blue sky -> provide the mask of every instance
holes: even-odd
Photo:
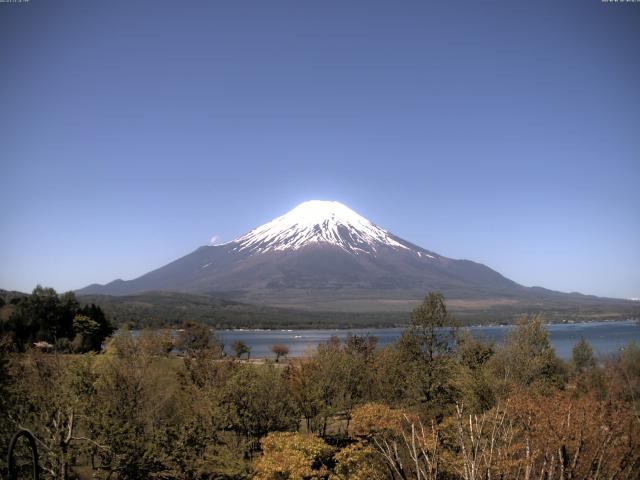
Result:
[[[65,291],[91,283],[133,278],[206,244],[213,235],[227,241],[309,199],[336,199],[403,238],[447,256],[481,261],[521,284],[618,297],[640,296],[640,4],[608,4],[595,0],[515,2],[241,1],[204,2],[122,1],[99,2],[31,0],[21,4],[0,3],[0,266],[0,288],[30,291],[38,282]]]

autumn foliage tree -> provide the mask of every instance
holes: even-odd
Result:
[[[522,478],[543,479],[589,478],[631,478],[640,472],[640,423],[633,416],[628,404],[601,402],[588,395],[575,399],[565,392],[557,392],[550,396],[539,397],[528,395],[517,396],[511,400],[509,414],[518,432],[517,443],[513,444],[511,475],[518,471],[523,472]]]
[[[283,344],[276,344],[271,347],[271,351],[276,355],[276,362],[279,362],[280,357],[289,355],[289,348],[287,345]]]
[[[304,434],[292,432],[275,432],[267,435],[261,442],[262,456],[255,462],[256,480],[284,480],[288,479],[313,480],[327,479],[329,472],[328,466],[334,449],[318,437],[312,434]]]

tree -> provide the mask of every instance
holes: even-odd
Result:
[[[262,456],[255,462],[256,480],[318,480],[326,478],[329,472],[327,465],[330,461],[333,448],[315,435],[287,432],[276,432],[269,434],[261,440]]]
[[[572,350],[572,360],[574,368],[577,373],[580,373],[595,366],[595,360],[593,354],[593,350],[589,343],[584,339],[586,338],[582,337],[574,346]]]
[[[607,380],[609,395],[613,398],[630,403],[634,406],[637,418],[640,424],[640,346],[634,341],[630,341],[617,358],[613,358],[606,363],[605,374]]]
[[[156,330],[144,329],[139,332],[136,344],[141,349],[154,357],[159,357],[166,356],[173,350],[174,344],[174,339],[169,330]]]
[[[346,345],[342,345],[337,339],[330,339],[327,343],[318,345],[317,354],[313,357],[290,363],[286,372],[289,388],[306,422],[307,431],[312,431],[324,438],[327,434],[327,428],[332,423],[338,434],[348,430],[352,409],[358,404],[371,396],[374,381],[371,375],[371,362],[363,352],[355,352]]]
[[[380,401],[392,406],[404,405],[411,396],[412,384],[411,379],[412,373],[408,367],[405,354],[398,348],[394,345],[389,345],[381,350],[375,355],[371,364],[371,377],[376,380],[372,383],[372,390],[371,395],[374,400]]]
[[[10,348],[10,341],[8,336],[0,336],[0,407],[8,395],[7,388],[10,384],[9,363],[8,352]]]
[[[378,343],[378,339],[376,336],[368,335],[357,335],[350,333],[348,333],[345,343],[345,349],[349,354],[360,355],[368,359],[371,359]]]
[[[16,305],[11,305],[12,311],[8,321],[3,321],[2,330],[11,333],[18,350],[22,350],[26,347],[38,341],[45,341],[57,346],[61,345],[67,350],[76,336],[81,335],[75,342],[75,346],[78,351],[99,351],[105,338],[113,332],[113,328],[101,309],[93,304],[81,307],[73,292],[67,292],[59,296],[53,288],[46,288],[39,285],[33,291],[31,295],[16,300]],[[74,319],[79,315],[87,317],[78,323],[74,323]],[[86,318],[92,320],[89,323]]]
[[[324,407],[321,396],[322,386],[318,380],[322,378],[320,372],[319,363],[314,359],[303,359],[294,363],[290,362],[285,371],[286,378],[289,391],[295,400],[299,410],[306,422],[306,430],[310,432],[317,430],[316,419],[320,414]]]
[[[222,344],[218,338],[214,335],[206,325],[199,323],[190,321],[186,321],[178,332],[176,343],[176,348],[185,352],[186,354],[191,355],[209,348],[213,348],[222,350]]]
[[[457,326],[455,319],[448,314],[443,295],[438,293],[428,293],[422,304],[415,308],[411,314],[411,326],[403,335],[405,344],[413,355],[422,357],[426,360],[431,362],[438,356],[445,355],[451,352]]]
[[[282,375],[282,369],[277,368],[273,365],[264,365],[242,364],[227,381],[222,391],[220,405],[230,429],[249,440],[257,439],[269,432],[297,429],[299,421],[299,415],[293,399],[286,387],[285,380]]]
[[[247,354],[247,358],[249,358],[250,357],[251,349],[246,343],[240,340],[238,340],[233,343],[232,348],[233,350],[236,354],[237,358],[241,358],[243,354]]]
[[[206,447],[213,441],[214,433],[207,430],[206,426],[196,417],[187,418],[182,414],[167,424],[163,425],[154,432],[150,447],[148,456],[153,459],[155,464],[150,469],[154,474],[152,478],[194,480],[204,478],[210,478],[202,475],[208,467],[205,457]]]
[[[474,338],[471,334],[468,329],[464,329],[464,331],[457,336],[457,347],[456,351],[459,361],[465,366],[474,371],[482,368],[495,353],[495,344],[491,341],[484,341]]]
[[[37,341],[46,341],[53,344],[60,337],[73,338],[72,316],[63,315],[59,297],[54,289],[37,285],[31,295],[20,300],[11,318],[9,328],[14,332],[14,340],[20,349]],[[72,302],[66,301],[67,308]]]
[[[537,314],[532,316],[523,316],[513,331],[507,336],[503,345],[490,361],[492,369],[503,390],[513,386],[520,387],[535,387],[546,389],[553,387],[563,387],[566,381],[566,373],[560,360],[556,357],[555,352],[549,341],[548,331],[545,326],[542,315]]]
[[[271,347],[271,351],[275,354],[276,354],[276,362],[279,362],[279,358],[282,356],[285,356],[289,354],[289,348],[287,345],[283,344],[276,344]]]
[[[8,353],[11,345],[11,342],[8,336],[4,336],[0,333],[0,452],[7,452],[10,437],[15,433],[15,429],[11,423],[7,414],[13,404],[11,397],[10,399],[11,387],[13,380],[10,375],[9,362],[9,357]],[[4,455],[0,455],[0,472],[4,471]]]
[[[636,478],[640,467],[640,423],[634,418],[629,404],[612,401],[597,401],[591,394],[575,398],[571,392],[556,391],[540,395],[528,392],[513,396],[509,402],[506,423],[511,423],[510,428],[515,434],[513,441],[499,445],[494,455],[500,458],[504,454],[504,461],[500,462],[500,471],[494,472],[494,478],[515,478],[518,471],[526,478],[545,479],[590,479]]]
[[[180,383],[190,385],[200,390],[211,391],[219,391],[226,383],[239,367],[238,363],[222,356],[222,351],[217,348],[208,348],[184,359],[184,371],[179,372]]]
[[[97,323],[98,326],[88,345],[88,351],[100,351],[102,347],[103,342],[114,332],[114,328],[110,320],[106,316],[103,310],[98,306],[92,303],[80,307],[77,313],[88,317]]]
[[[72,343],[73,349],[76,352],[83,352],[91,350],[93,346],[97,343],[97,338],[100,333],[100,326],[97,322],[85,315],[80,314],[76,314],[73,320],[73,326],[75,333],[75,337]]]
[[[488,365],[495,352],[495,344],[491,341],[482,340],[473,337],[467,328],[457,336],[457,345],[455,356],[458,365],[456,371],[456,383],[461,393],[461,397],[457,399],[460,403],[464,403],[466,410],[474,412],[482,412],[491,408],[495,405],[495,382]]]
[[[90,453],[95,473],[104,478],[113,478],[114,473],[118,478],[147,479],[164,466],[158,465],[153,439],[162,433],[161,427],[176,423],[175,413],[189,407],[189,401],[179,406],[175,403],[174,389],[166,388],[166,372],[157,367],[154,352],[144,347],[143,340],[125,330],[120,330],[110,341],[103,355],[97,357],[95,371],[98,377],[93,383],[95,394],[91,406],[87,429],[93,440]]]
[[[370,402],[359,406],[352,412],[352,434],[359,438],[370,438],[375,435],[387,436],[401,434],[403,412],[398,409],[394,409],[383,403]]]
[[[497,478],[502,478],[497,475],[498,463],[506,454],[507,446],[513,443],[513,433],[507,418],[507,411],[498,406],[491,411],[480,414],[467,414],[464,410],[463,405],[456,404],[456,410],[455,419],[450,427],[456,432],[454,450],[460,453],[456,456],[449,457],[447,466],[464,480],[476,480],[491,479],[494,472]]]
[[[334,469],[334,475],[330,476],[331,480],[384,480],[388,478],[386,469],[381,457],[371,445],[363,442],[357,442],[346,447],[339,451],[335,456],[336,465]]]
[[[15,366],[16,371],[10,393],[13,400],[8,413],[13,422],[13,429],[28,428],[35,436],[40,454],[40,465],[50,477],[66,480],[70,477],[72,462],[91,441],[88,437],[84,423],[91,409],[90,405],[95,392],[93,387],[95,380],[93,369],[94,357],[89,355],[74,357],[44,354],[35,350],[29,350]]]
[[[443,296],[436,293],[429,293],[421,304],[411,313],[411,324],[400,337],[397,348],[401,352],[402,360],[407,371],[408,390],[414,402],[420,404],[424,413],[441,419],[452,411],[452,406],[459,395],[459,389],[455,382],[457,365],[452,357],[457,325],[456,320],[448,314]]]
[[[378,455],[378,461],[383,463],[389,473],[385,478],[401,479],[405,480],[414,479],[437,480],[438,476],[440,457],[440,441],[435,422],[431,423],[430,428],[422,424],[417,416],[404,411],[390,408],[383,404],[369,403],[356,408],[353,413],[353,432],[363,443],[371,446]],[[377,473],[382,473],[380,468]]]

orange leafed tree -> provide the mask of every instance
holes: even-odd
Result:
[[[269,434],[261,440],[262,456],[255,462],[256,480],[302,479],[307,480],[323,479],[327,477],[329,471],[326,465],[333,452],[333,448],[318,437],[312,434],[303,434],[295,432],[275,432]]]
[[[276,362],[278,362],[281,356],[285,356],[289,354],[289,348],[287,345],[281,344],[276,344],[271,347],[271,351],[275,354],[276,354]]]

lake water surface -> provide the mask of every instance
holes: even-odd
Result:
[[[349,332],[359,335],[372,335],[377,337],[379,347],[397,341],[404,328],[365,328],[361,329],[270,330],[223,330],[218,332],[225,345],[225,352],[232,354],[231,346],[236,339],[245,342],[251,349],[251,358],[264,358],[274,356],[270,349],[273,344],[286,344],[290,350],[289,356],[297,357],[311,355],[319,343],[325,342],[334,335],[344,340]],[[616,353],[631,341],[640,342],[640,324],[633,319],[623,321],[614,321],[556,324],[547,324],[551,342],[560,358],[567,359],[571,357],[571,349],[582,336],[590,343],[596,355],[604,356]],[[499,344],[514,326],[475,326],[468,329],[475,336],[494,340]]]

